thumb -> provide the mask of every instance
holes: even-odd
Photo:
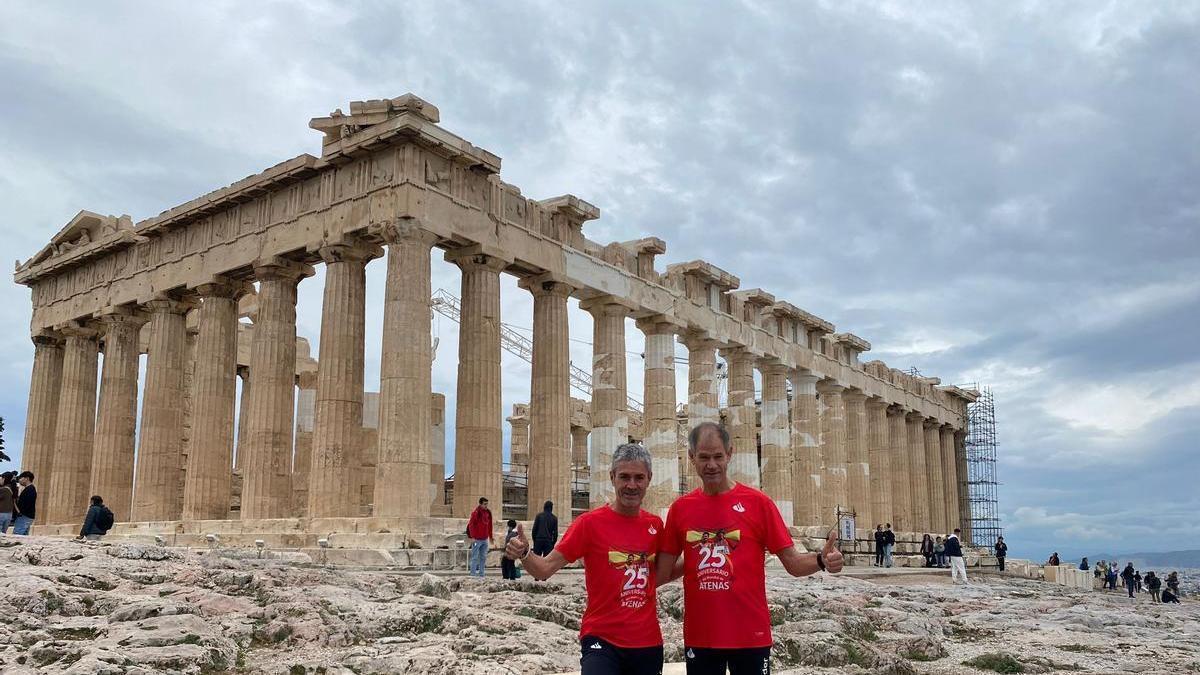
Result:
[[[516,526],[517,536],[523,540],[525,539],[524,531],[523,526],[519,521]]]
[[[823,551],[827,553],[837,550],[838,538],[838,533],[836,529],[831,529],[828,534]]]

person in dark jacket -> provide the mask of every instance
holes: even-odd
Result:
[[[14,521],[13,535],[28,535],[36,515],[36,509],[37,491],[33,484],[35,476],[31,471],[25,471],[18,475],[19,491],[16,501],[17,516]]]
[[[961,575],[964,585],[969,583],[967,576],[964,557],[959,537],[961,536],[961,529],[956,528],[952,534],[946,538],[944,545],[945,549],[944,554],[949,560],[952,578],[952,582],[957,582],[958,575]]]
[[[893,566],[893,552],[896,541],[895,534],[892,529],[892,526],[889,522],[884,529],[886,547],[884,555],[884,566],[889,568]]]
[[[80,539],[97,540],[108,532],[114,521],[113,513],[103,503],[102,497],[94,494],[91,498],[91,504],[86,514],[84,522],[79,535]]]
[[[1135,586],[1135,579],[1134,581],[1135,570],[1131,562],[1129,562],[1120,574],[1122,580],[1126,587],[1130,598],[1134,598]]]
[[[1160,589],[1161,589],[1162,581],[1152,570],[1145,575],[1145,583],[1153,601],[1156,602],[1161,602]]]
[[[1061,564],[1058,552],[1054,552],[1050,557],[1047,562],[1047,566],[1058,566]]]
[[[883,524],[878,524],[874,533],[875,551],[875,557],[874,566],[881,567],[884,565],[884,557],[886,549],[886,536],[883,530]]]
[[[1002,536],[998,536],[996,544],[994,546],[995,554],[997,559],[999,571],[1005,571],[1005,560],[1007,552],[1007,545],[1004,541]]]
[[[543,504],[543,511],[535,517],[532,528],[533,548],[533,553],[540,556],[546,556],[553,550],[558,538],[558,523],[557,518],[553,513],[553,502],[548,500]]]
[[[1083,557],[1078,570],[1085,571],[1089,571],[1089,566],[1088,557]]]
[[[502,578],[508,580],[514,580],[518,579],[515,561],[506,556],[501,559]],[[518,536],[517,523],[513,518],[507,521],[508,529],[505,536],[505,546],[510,541]]]
[[[12,522],[15,509],[15,495],[9,486],[13,476],[7,472],[0,475],[0,534],[5,534]]]
[[[924,534],[920,547],[920,553],[925,559],[925,567],[934,567],[935,544],[930,534]]]

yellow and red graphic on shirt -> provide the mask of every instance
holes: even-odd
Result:
[[[696,571],[696,581],[698,590],[723,591],[730,590],[733,574],[731,554],[741,540],[741,533],[739,529],[717,528],[719,529],[688,530],[686,534],[686,542],[696,550],[698,557]]]
[[[633,609],[639,609],[645,605],[648,599],[648,589],[650,585],[651,563],[655,560],[656,554],[647,552],[630,552],[611,549],[608,553],[608,561],[612,567],[620,571],[625,580],[620,591],[619,598],[621,606]]]

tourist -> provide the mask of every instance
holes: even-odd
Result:
[[[1141,593],[1143,589],[1142,587],[1143,579],[1142,574],[1138,570],[1134,576],[1135,586],[1137,593]]]
[[[1005,560],[1007,552],[1007,545],[1004,541],[1003,536],[998,536],[994,548],[999,570],[1001,572],[1005,571]]]
[[[831,530],[821,551],[812,555],[798,552],[774,501],[758,489],[734,481],[727,475],[733,449],[726,428],[710,421],[694,427],[689,434],[689,458],[701,481],[701,487],[675,500],[669,509],[658,561],[660,577],[673,568],[681,555],[684,562],[684,656],[689,673],[724,673],[727,667],[732,675],[769,673],[772,636],[765,586],[765,552],[772,552],[791,576],[806,576],[824,570],[834,573],[841,571],[844,559],[837,547],[837,530]]]
[[[1055,551],[1050,557],[1047,563],[1048,566],[1058,566],[1061,564],[1059,554]]]
[[[110,530],[115,520],[114,515],[110,509],[104,505],[102,497],[94,494],[91,498],[90,506],[87,512],[78,538],[97,541]]]
[[[1162,582],[1161,578],[1157,577],[1154,571],[1151,571],[1146,574],[1145,580],[1148,591],[1153,601],[1157,603],[1161,601],[1160,591]]]
[[[943,568],[947,567],[946,561],[945,548],[942,537],[937,536],[934,545],[934,554],[935,566],[939,568]]]
[[[948,558],[952,576],[952,581],[955,582],[960,574],[964,584],[969,584],[967,577],[966,568],[960,541],[961,529],[955,528],[954,532],[948,536],[945,542],[945,553]]]
[[[1107,568],[1107,575],[1106,579],[1108,590],[1116,590],[1116,582],[1118,578],[1117,566],[1114,560],[1110,562]]]
[[[519,525],[515,537],[506,544],[506,557],[521,560],[524,567],[535,579],[546,580],[566,565],[576,560],[583,559],[587,602],[580,626],[581,672],[587,675],[657,675],[662,671],[663,643],[657,615],[656,587],[683,573],[679,566],[651,569],[665,528],[661,518],[640,508],[652,478],[652,457],[646,449],[637,444],[624,444],[613,452],[610,475],[614,490],[613,502],[584,513],[570,524],[561,542],[546,557],[534,554]]]
[[[1135,584],[1134,577],[1135,571],[1131,561],[1129,562],[1120,574],[1121,578],[1125,585],[1128,592],[1128,597],[1134,598]]]
[[[13,535],[28,535],[36,515],[37,490],[33,484],[35,476],[31,471],[24,471],[18,476],[19,490],[15,505],[17,513],[14,523],[13,530]]]
[[[1180,595],[1178,572],[1172,571],[1168,576],[1166,580],[1166,585],[1169,591],[1176,596]]]
[[[1078,570],[1085,571],[1089,571],[1089,566],[1088,557],[1083,557]]]
[[[15,495],[9,487],[9,482],[12,474],[4,473],[0,475],[0,534],[5,534],[13,519],[13,513],[15,509]]]
[[[502,578],[508,580],[515,580],[518,578],[515,561],[506,555],[501,560],[501,564]],[[518,536],[517,520],[511,519],[507,521],[508,529],[505,536],[505,542],[506,550],[509,542],[513,539]]]
[[[532,528],[533,548],[534,553],[541,556],[548,555],[558,540],[558,519],[553,513],[553,501],[546,500],[543,506],[543,511],[535,517]]]
[[[893,566],[893,551],[895,546],[896,540],[895,534],[892,529],[892,525],[888,523],[886,524],[885,533],[886,545],[884,562],[885,567],[889,568]]]
[[[881,568],[884,564],[886,549],[886,536],[882,524],[878,524],[874,533],[875,551],[875,560],[873,565]]]
[[[1162,603],[1172,603],[1179,604],[1180,602],[1177,594],[1169,590],[1162,592]]]
[[[480,496],[477,507],[470,515],[467,527],[467,534],[472,541],[468,561],[469,575],[483,577],[485,573],[486,558],[489,547],[493,542],[493,524],[492,515],[488,507],[488,499]]]
[[[935,547],[932,536],[924,533],[920,548],[920,553],[925,559],[925,567],[929,568],[934,566],[934,561]]]

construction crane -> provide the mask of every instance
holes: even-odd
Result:
[[[500,339],[502,348],[527,362],[532,363],[533,342],[510,324],[500,323]],[[439,287],[431,296],[431,309],[457,323],[460,323],[460,305],[458,297]],[[571,387],[590,399],[592,391],[591,374],[571,363],[569,367]],[[643,413],[643,404],[632,396],[627,397],[627,406],[631,412]]]

